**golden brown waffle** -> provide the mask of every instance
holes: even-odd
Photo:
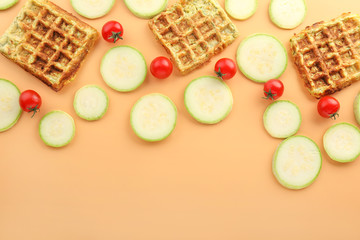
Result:
[[[54,90],[58,91],[66,84],[73,80],[85,57],[93,46],[98,38],[98,31],[47,0],[28,0],[4,35],[0,37],[0,51],[3,55],[17,64],[44,82]]]
[[[171,56],[172,60],[180,71],[181,73],[186,74],[207,62],[210,58],[219,53],[235,40],[238,35],[238,31],[225,12],[215,0],[180,0],[172,6],[149,21],[149,26],[156,37]]]
[[[355,81],[360,80],[360,16],[355,14],[346,13],[328,22],[318,22],[297,34],[290,39],[290,43],[295,63],[297,66],[299,73],[311,95],[317,98],[339,91],[348,86]]]

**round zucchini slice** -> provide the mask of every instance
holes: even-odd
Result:
[[[288,60],[286,51],[284,46],[278,39],[271,35],[265,34],[255,34],[248,37],[242,41],[237,50],[237,55],[236,57],[238,66],[241,72],[249,79],[254,81],[263,83],[271,79],[275,79],[280,77],[286,69]]]
[[[96,85],[86,85],[78,90],[75,95],[73,105],[76,113],[80,117],[86,120],[92,121],[97,120],[102,118],[106,112],[108,108],[109,99],[105,91],[100,87]]]
[[[360,154],[360,130],[355,126],[349,123],[342,122],[344,123],[339,123],[332,126],[326,131],[323,137],[323,142],[325,151],[332,160],[340,162],[350,162],[355,160]]]
[[[297,27],[303,22],[307,12],[307,8],[306,4],[304,0],[271,0],[269,7],[269,13],[271,21],[276,25],[281,28],[286,29],[292,29]]]
[[[14,126],[20,117],[22,112],[22,110],[19,103],[19,98],[21,93],[17,86],[8,80],[2,79],[0,79],[0,132],[6,131],[7,130]]]
[[[272,169],[274,175],[281,185],[290,189],[302,189],[314,182],[320,172],[322,164],[322,158],[321,153],[316,143],[308,137],[296,135],[288,138],[282,141],[279,145],[273,156]]]
[[[177,119],[177,110],[175,104],[166,96],[162,94],[157,93],[153,93],[144,96],[137,101],[134,105],[131,111],[130,121],[132,128],[137,136],[146,141],[152,142],[159,141],[163,140],[169,136],[175,128]]]
[[[301,119],[302,119],[300,111],[297,105],[289,101],[285,100],[279,100],[270,104],[265,111],[263,116],[263,120],[264,126],[266,130],[272,137],[279,138],[286,138],[296,134],[300,127],[301,123]]]
[[[142,54],[136,49],[132,47],[123,45],[111,48],[105,55],[102,60],[100,70],[103,78],[107,85],[116,90],[122,92],[127,92],[132,91],[139,87],[144,81],[146,77],[147,73],[147,67],[146,62]]]
[[[5,10],[15,5],[18,1],[19,0],[1,0],[0,3],[0,10]]]
[[[232,109],[233,99],[231,91],[229,87],[221,80],[215,77],[209,76],[205,76],[196,79],[190,82],[187,87],[185,91],[184,101],[186,108],[192,117],[196,120],[201,123],[208,124],[213,124],[217,123],[221,121],[228,116]]]
[[[99,18],[107,14],[112,8],[115,2],[115,0],[71,0],[71,2],[72,6],[77,13],[82,16],[90,19],[94,19]]]
[[[157,15],[165,9],[167,5],[168,0],[135,0],[137,1],[131,0],[124,0],[125,4],[130,11],[136,16],[141,18],[148,19],[153,17]]]
[[[62,147],[70,143],[73,138],[75,134],[75,124],[73,119],[70,115],[63,111],[59,110],[55,110],[48,113],[41,119],[39,126],[39,133],[41,138],[46,145],[53,147]]]

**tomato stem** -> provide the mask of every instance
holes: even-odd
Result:
[[[219,66],[218,71],[213,71],[216,73],[217,77],[218,77],[223,80],[223,76],[227,75],[226,74],[225,72],[225,74],[221,72],[221,68]]]
[[[122,35],[121,37],[122,31],[116,32],[112,31],[112,35],[107,39],[113,39],[113,42],[116,43],[116,41],[120,39],[123,40]]]
[[[39,109],[37,104],[35,107],[30,107],[26,108],[30,111],[28,112],[33,112],[33,115],[30,117],[33,118],[36,113],[39,112],[40,112],[40,107]]]
[[[334,112],[336,113],[330,114],[329,118],[330,118],[334,120],[336,120],[337,117],[339,117],[339,113],[338,112]]]
[[[267,99],[268,101],[268,99],[275,100],[274,97],[274,96],[278,95],[276,93],[272,93],[270,88],[269,91],[265,91],[264,89],[264,92],[266,96],[267,97],[263,97],[263,99]]]

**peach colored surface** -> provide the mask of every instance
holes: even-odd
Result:
[[[288,66],[282,77],[285,87],[283,98],[297,103],[304,119],[298,133],[312,138],[319,146],[323,155],[323,167],[317,180],[308,188],[297,191],[285,189],[274,178],[271,171],[272,154],[281,140],[271,138],[263,128],[262,115],[269,102],[262,99],[262,86],[247,79],[240,73],[227,82],[233,93],[234,99],[233,111],[222,123],[211,126],[199,124],[189,116],[183,104],[183,93],[187,84],[196,77],[212,74],[213,65],[218,58],[227,57],[235,59],[235,53],[240,41],[250,34],[259,32],[273,34],[289,49],[288,39],[306,26],[321,20],[327,20],[349,11],[360,14],[360,3],[356,0],[307,0],[308,14],[304,22],[295,30],[281,30],[270,22],[268,14],[268,0],[259,0],[258,8],[254,16],[245,21],[234,21],[240,32],[239,38],[221,54],[213,58],[212,62],[186,76],[181,76],[176,70],[169,79],[157,80],[149,74],[141,87],[131,93],[120,93],[109,88],[102,79],[99,72],[100,61],[105,52],[114,45],[101,39],[87,58],[76,80],[57,93],[0,55],[0,77],[13,81],[21,90],[34,89],[43,97],[42,111],[33,118],[25,112],[13,128],[0,134],[0,240],[9,240],[206,240],[269,239],[339,239],[360,240],[360,159],[348,164],[338,164],[328,158],[322,146],[322,136],[327,128],[333,124],[344,121],[356,124],[352,109],[353,100],[360,89],[359,82],[334,95],[341,103],[340,117],[335,121],[321,118],[316,111],[317,101],[308,94],[299,79],[290,56]],[[170,97],[178,107],[178,120],[176,128],[169,138],[159,143],[147,143],[136,137],[129,124],[129,112],[134,102],[142,96],[153,92],[160,92]],[[166,54],[160,44],[156,42],[147,25],[147,21],[133,16],[122,1],[117,0],[111,12],[103,18],[95,20],[82,19],[99,30],[106,21],[114,19],[120,21],[125,29],[124,41],[116,43],[130,45],[140,50],[149,64],[154,57]],[[61,109],[72,115],[76,123],[76,136],[68,146],[58,149],[47,147],[41,140],[38,133],[38,125],[42,116],[54,109]],[[109,111],[100,121],[88,122],[79,118],[72,107],[74,92],[86,84],[98,84],[106,90],[110,99]],[[0,12],[0,35],[7,28],[26,0],[21,0],[13,8]],[[59,5],[77,16],[69,1],[53,0]]]

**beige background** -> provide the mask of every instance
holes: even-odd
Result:
[[[285,72],[281,78],[285,86],[285,92],[282,98],[298,103],[303,119],[299,134],[308,136],[319,144],[323,157],[323,167],[317,180],[307,189],[296,191],[284,189],[274,178],[271,171],[271,157],[280,140],[271,138],[265,131],[262,124],[262,115],[269,102],[262,99],[262,85],[251,82],[239,73],[227,82],[233,92],[234,104],[232,113],[220,124],[210,126],[199,124],[186,112],[183,102],[183,93],[187,84],[196,77],[212,74],[213,66],[217,59],[224,57],[235,58],[236,47],[249,34],[261,32],[276,35],[289,48],[288,40],[296,32],[317,21],[330,19],[348,11],[360,13],[360,3],[356,0],[307,0],[308,14],[303,24],[293,30],[282,30],[271,24],[267,12],[269,1],[259,0],[259,6],[254,16],[245,21],[234,21],[240,32],[239,38],[221,54],[215,57],[211,63],[183,77],[176,70],[169,79],[157,80],[149,74],[141,87],[130,93],[119,93],[106,86],[99,73],[99,64],[104,53],[114,45],[101,39],[88,57],[76,80],[57,93],[0,55],[0,77],[13,81],[21,90],[34,89],[43,97],[42,111],[33,118],[25,112],[14,128],[0,134],[0,240],[116,240],[170,240],[301,239],[360,239],[360,160],[347,164],[338,164],[328,158],[321,144],[322,136],[326,129],[334,123],[344,121],[356,124],[352,109],[353,100],[360,87],[359,82],[334,95],[341,103],[340,118],[335,121],[321,118],[316,111],[317,101],[307,93],[298,77],[291,59]],[[176,104],[179,112],[177,125],[172,135],[162,143],[147,143],[137,138],[130,128],[129,113],[133,103],[140,97],[151,92],[159,92],[169,96]],[[110,13],[101,19],[93,20],[82,19],[99,30],[106,21],[114,19],[120,21],[125,29],[124,41],[116,43],[134,46],[143,53],[149,65],[152,59],[160,55],[166,55],[164,50],[155,40],[147,26],[147,21],[133,16],[122,1],[117,1]],[[45,146],[38,134],[38,124],[43,115],[54,109],[61,109],[71,114],[76,122],[76,135],[72,143],[62,149],[55,149]],[[110,99],[108,113],[99,122],[87,122],[77,117],[72,106],[74,92],[86,84],[98,84],[106,90]],[[4,32],[25,1],[21,0],[16,6],[0,13],[0,35]],[[57,4],[77,16],[68,1],[55,0]]]

